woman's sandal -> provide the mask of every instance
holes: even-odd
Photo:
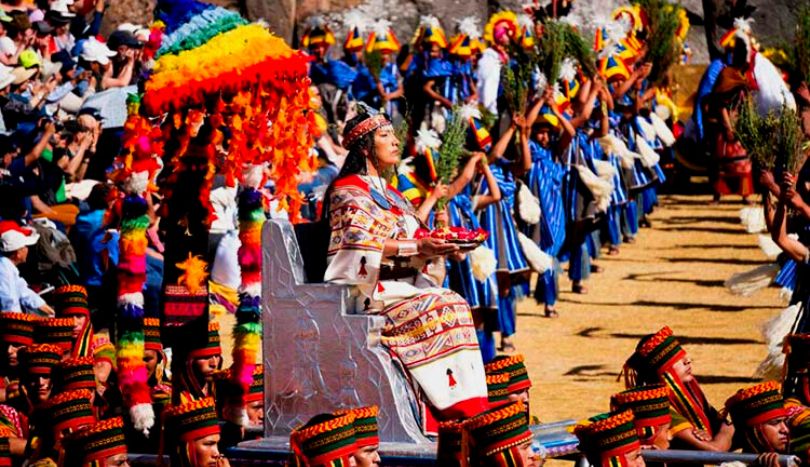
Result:
[[[573,284],[572,287],[572,291],[573,293],[585,295],[588,292],[586,287],[584,285],[580,284]]]
[[[559,313],[553,308],[546,308],[544,312],[544,317],[549,318],[555,318],[559,317]]]
[[[611,246],[608,251],[607,254],[610,256],[615,256],[619,254],[620,253],[620,249],[619,248],[615,246]]]

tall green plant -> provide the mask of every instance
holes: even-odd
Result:
[[[653,67],[649,78],[653,85],[662,84],[665,80],[670,68],[677,63],[680,55],[680,46],[676,38],[676,32],[680,23],[678,12],[681,6],[671,4],[664,0],[638,0],[637,2],[649,19],[646,61],[652,63]]]
[[[810,4],[807,4],[800,8],[797,17],[797,22],[795,38],[795,59],[797,70],[802,81],[806,82],[810,81]]]
[[[459,117],[459,107],[453,107],[453,119],[449,124],[442,136],[442,143],[439,149],[439,157],[436,163],[437,180],[443,184],[448,184],[452,182],[456,174],[461,159],[465,152],[464,146],[465,146],[467,131],[467,121]],[[436,210],[441,211],[446,205],[448,200],[443,197],[436,203]]]

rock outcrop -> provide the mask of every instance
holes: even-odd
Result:
[[[421,15],[432,14],[441,19],[449,33],[453,32],[457,20],[469,16],[480,17],[482,27],[488,14],[503,8],[519,10],[525,0],[368,0],[364,2],[360,0],[205,0],[239,11],[252,19],[264,19],[278,35],[290,40],[297,31],[296,27],[312,14],[336,15],[347,9],[360,6],[374,17],[385,17],[394,23],[396,31],[402,42],[408,40]],[[795,15],[801,3],[808,0],[748,0],[749,10],[753,9],[754,31],[763,44],[776,43],[790,37],[795,26]],[[154,0],[119,0],[111,3],[105,24],[107,31],[114,24],[125,22],[146,23],[152,16]],[[618,0],[574,0],[574,10],[584,28],[592,27],[599,18],[605,16],[617,5],[626,2]],[[692,61],[700,63],[709,60],[703,26],[693,23],[688,40],[694,53]],[[679,0],[694,18],[703,19],[703,2],[713,2],[720,14],[727,14],[727,0]],[[736,0],[740,5],[744,0]]]

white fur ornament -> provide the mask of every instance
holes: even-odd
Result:
[[[541,274],[549,270],[553,267],[553,258],[549,255],[541,250],[537,244],[522,233],[518,231],[518,238],[525,257],[531,268],[535,271]]]
[[[785,359],[784,348],[783,346],[785,337],[790,333],[800,313],[802,304],[800,302],[784,309],[776,316],[765,322],[762,328],[762,334],[767,345],[768,353],[766,357],[759,365],[755,373],[755,377],[766,379],[781,380]]]
[[[767,230],[767,226],[765,222],[764,212],[762,206],[749,206],[741,209],[739,215],[741,222],[748,233],[759,233]]]
[[[530,225],[536,225],[540,220],[541,216],[541,212],[539,200],[536,198],[525,183],[521,183],[518,197],[519,217],[525,222]]]
[[[636,134],[636,144],[638,149],[638,153],[641,155],[641,159],[642,163],[645,167],[650,168],[656,165],[660,160],[660,156],[652,149],[644,138],[640,134]]]
[[[473,276],[478,281],[483,282],[493,274],[495,273],[497,266],[497,260],[493,251],[488,247],[481,245],[469,253],[469,255]]]
[[[666,147],[670,147],[675,144],[676,140],[675,136],[664,121],[655,113],[651,113],[650,116],[655,133],[661,141]]]
[[[612,154],[619,158],[620,163],[623,169],[633,169],[635,159],[639,159],[642,157],[636,153],[629,150],[624,142],[624,141],[612,134],[608,134],[600,138],[597,140],[605,153]]]

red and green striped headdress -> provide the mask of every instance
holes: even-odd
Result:
[[[210,357],[222,354],[220,343],[219,329],[220,329],[219,323],[215,321],[209,321],[208,326],[208,337],[205,346],[200,348],[194,349],[189,352],[189,357],[193,359]]]
[[[377,417],[380,409],[376,406],[364,407],[338,411],[334,415],[344,415],[350,412],[354,417],[353,423],[355,431],[356,444],[358,449],[368,446],[379,446],[378,424]]]
[[[652,386],[640,387],[624,391],[611,397],[611,410],[615,412],[632,411],[634,416],[634,422],[640,438],[646,440],[654,436],[657,428],[671,422],[669,391],[668,387],[663,384]]]
[[[61,348],[50,344],[36,344],[25,348],[20,351],[20,366],[23,372],[28,374],[45,375],[51,375],[53,368],[57,366],[62,359],[63,351]]]
[[[63,392],[52,397],[44,403],[43,409],[53,427],[53,431],[58,441],[61,436],[67,432],[71,432],[90,424],[96,422],[96,420],[90,400],[92,393],[88,390],[73,390]]]
[[[532,385],[524,362],[524,357],[517,353],[516,355],[496,357],[493,361],[485,365],[485,371],[487,374],[500,373],[509,373],[509,378],[508,392],[512,394],[520,392],[530,389]]]
[[[688,382],[682,381],[672,369],[673,365],[686,357],[686,353],[679,343],[674,337],[671,329],[666,326],[656,333],[642,338],[636,348],[636,352],[626,361],[624,369],[626,387],[631,388],[637,385],[645,385],[661,383],[665,383],[670,391],[670,402],[674,410],[683,416],[698,429],[704,430],[712,435],[712,430],[707,413],[709,405],[697,381],[693,379]]]
[[[786,417],[786,412],[780,384],[773,381],[769,381],[747,388],[741,389],[726,401],[726,407],[735,425],[739,427],[751,427],[765,423],[776,418]]]
[[[171,406],[167,408],[165,413],[166,421],[166,435],[171,437],[175,440],[183,442],[190,442],[211,435],[220,433],[217,416],[215,408],[215,402],[213,398],[204,398],[176,406]]]
[[[517,447],[531,440],[533,435],[530,430],[523,403],[518,401],[488,411],[467,421],[462,426],[469,432],[473,448],[470,455],[474,458],[494,458],[498,464],[513,465],[508,462],[499,462],[498,459],[506,460],[517,455]]]
[[[66,285],[58,287],[53,294],[54,300],[54,308],[58,317],[81,316],[90,317],[90,313],[87,292],[84,286],[78,285]]]
[[[35,332],[35,340],[40,343],[54,345],[61,348],[65,354],[73,349],[73,329],[75,324],[73,318],[48,318],[37,321],[37,326]]]
[[[109,458],[121,454],[127,454],[127,449],[123,429],[124,425],[122,417],[117,417],[100,421],[68,435],[65,440],[66,458],[74,462],[80,462],[81,467],[93,467],[105,465],[104,461]]]
[[[96,383],[94,369],[94,365],[95,361],[93,357],[77,357],[75,358],[69,358],[59,363],[58,368],[58,387],[60,391],[76,390],[85,389],[93,391],[96,389]]]
[[[104,361],[109,362],[114,369],[116,368],[116,351],[115,347],[106,336],[95,336],[92,348],[92,353],[95,361],[98,362]]]
[[[634,421],[633,413],[630,409],[623,412],[598,415],[575,427],[574,432],[579,440],[579,450],[586,454],[591,464],[598,467],[618,467],[626,464],[624,456],[631,452],[641,448]]]
[[[144,318],[143,324],[144,334],[144,350],[152,350],[158,352],[163,352],[163,347],[161,337],[161,331],[160,320],[157,318]]]
[[[32,315],[26,313],[8,312],[2,312],[0,315],[0,342],[17,346],[29,346],[33,344],[34,340],[34,334],[36,322],[40,319]]]
[[[249,391],[245,399],[246,403],[259,401],[263,401],[264,390],[263,379],[263,364],[259,364],[254,367],[253,375],[253,379],[249,389]]]
[[[510,378],[509,373],[494,373],[486,375],[486,380],[488,395],[488,399],[490,406],[494,408],[509,402],[509,386]]]
[[[808,451],[810,451],[810,410],[802,406],[796,407],[797,413],[791,417],[789,421],[790,435],[790,452],[800,457],[804,463],[808,460]]]
[[[356,435],[354,424],[354,414],[350,412],[343,415],[322,415],[314,417],[307,425],[291,432],[291,447],[296,458],[298,465],[336,467],[345,467],[349,465],[351,455],[357,450]]]
[[[14,437],[18,437],[16,432],[10,428],[6,427],[0,427],[0,467],[12,467],[12,455],[10,451],[10,447],[9,438]]]
[[[627,362],[627,366],[640,374],[655,374],[660,375],[670,369],[672,365],[686,356],[686,353],[673,335],[673,331],[667,326],[665,326],[655,334],[642,338],[637,347],[635,352]]]

